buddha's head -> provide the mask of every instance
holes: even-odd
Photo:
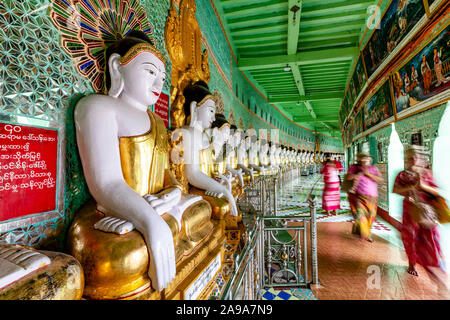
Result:
[[[225,143],[229,140],[230,136],[230,125],[226,119],[223,114],[216,114],[215,119],[212,124],[212,143],[215,153],[217,157],[222,153]],[[215,160],[221,160],[220,158]]]
[[[262,140],[264,141],[261,141],[261,150],[263,154],[266,154],[269,150],[269,145],[267,141],[266,140]]]
[[[236,148],[240,144],[242,135],[242,130],[237,128],[235,125],[231,125],[230,127],[231,131],[231,136],[228,143],[232,148]]]
[[[248,150],[250,148],[251,144],[251,136],[246,136],[242,141],[240,145],[244,150]]]
[[[207,84],[203,81],[199,81],[189,85],[184,89],[183,94],[185,98],[184,106],[184,110],[188,125],[194,126],[195,124],[191,122],[195,121],[204,129],[210,128],[212,124],[215,119],[215,115],[216,109],[215,98],[210,92]]]
[[[125,37],[115,42],[106,49],[105,57],[107,62],[107,67],[105,73],[105,81],[109,96],[126,99],[134,103],[133,105],[140,106],[146,110],[148,106],[156,103],[161,93],[166,76],[165,69],[165,61],[163,56],[153,45],[151,41],[143,32],[133,30]]]

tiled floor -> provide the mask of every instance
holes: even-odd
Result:
[[[352,223],[353,218],[348,210],[348,204],[343,194],[342,208],[337,215],[326,216],[320,208],[320,204],[317,213],[318,221],[318,247],[319,277],[320,285],[315,285],[310,289],[301,288],[282,290],[271,288],[265,292],[263,299],[272,300],[315,300],[345,300],[350,299],[354,300],[373,299],[380,300],[393,299],[397,300],[412,299],[449,299],[450,295],[437,292],[436,284],[431,281],[423,268],[417,267],[419,277],[409,275],[406,271],[407,261],[400,238],[399,232],[387,222],[378,217],[372,228],[374,243],[363,241],[351,233]],[[289,193],[283,193],[284,202],[290,206],[303,201],[309,193],[317,196],[320,203],[320,194],[324,184],[315,176],[305,177],[301,188],[292,186]],[[286,210],[287,214],[295,213],[294,209]]]

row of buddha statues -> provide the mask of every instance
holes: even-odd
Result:
[[[105,76],[107,94],[92,94],[84,97],[77,103],[74,116],[78,149],[86,182],[92,197],[75,215],[66,236],[66,253],[45,251],[13,245],[0,244],[0,299],[97,299],[185,299],[198,296],[192,285],[206,268],[219,258],[222,265],[233,262],[226,259],[225,244],[236,246],[245,230],[242,222],[242,214],[236,202],[247,186],[260,176],[272,175],[291,166],[305,165],[314,161],[313,152],[299,151],[257,137],[253,129],[244,131],[229,123],[224,115],[217,113],[214,96],[210,92],[207,84],[201,81],[194,81],[183,90],[186,124],[169,134],[161,118],[148,109],[159,99],[166,77],[166,61],[143,32],[134,31],[109,46],[105,52],[106,65]],[[187,187],[178,181],[171,167],[175,158],[180,158]],[[170,148],[171,142],[180,140],[176,148]]]

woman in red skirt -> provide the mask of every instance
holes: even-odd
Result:
[[[337,209],[340,209],[340,182],[338,174],[339,170],[342,170],[342,168],[338,168],[335,163],[331,158],[330,154],[326,154],[325,161],[321,170],[321,174],[323,174],[324,182],[324,188],[322,198],[322,209],[326,211],[328,215],[332,212],[335,214],[337,213]]]
[[[440,288],[447,290],[446,285],[446,275],[443,269],[443,258],[440,245],[440,239],[438,231],[438,225],[429,220],[415,221],[413,213],[413,205],[412,200],[430,204],[430,202],[435,196],[439,196],[439,190],[433,179],[432,172],[425,168],[426,162],[426,155],[421,147],[415,146],[411,146],[405,152],[405,170],[399,173],[395,180],[393,192],[405,197],[403,201],[403,217],[401,233],[402,239],[409,264],[407,271],[410,275],[419,276],[415,267],[417,263],[423,266],[433,280],[437,281]]]

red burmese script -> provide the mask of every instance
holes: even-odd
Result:
[[[0,222],[32,214],[56,210],[56,186],[57,170],[58,134],[56,130],[4,123],[0,123]]]

